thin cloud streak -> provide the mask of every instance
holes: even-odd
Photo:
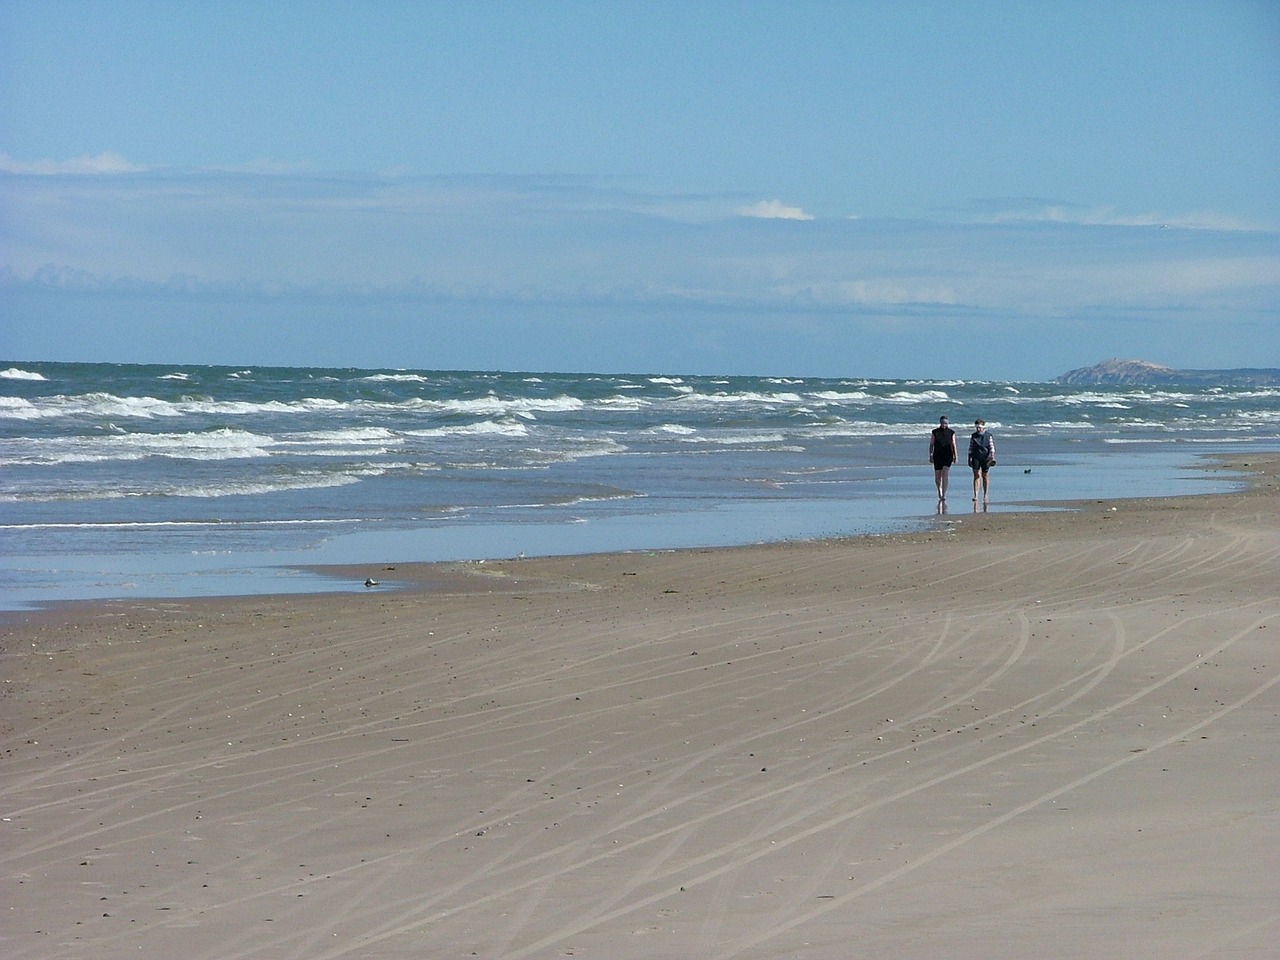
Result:
[[[998,223],[1038,222],[1100,226],[1175,228],[1193,230],[1257,232],[1271,229],[1260,223],[1214,212],[1194,211],[1179,213],[1150,212],[1136,213],[1125,213],[1110,207],[1097,207],[1089,208],[1065,203],[1046,201],[1033,201],[1010,204],[992,200],[984,205],[986,213],[980,213],[977,219]]]
[[[294,173],[150,172],[63,178],[27,172],[0,179],[7,200],[11,282],[102,289],[143,284],[186,289],[381,291],[392,297],[421,291],[467,299],[658,301],[668,299],[804,309],[910,305],[962,306],[1059,314],[1102,303],[1167,305],[1174,297],[1239,295],[1241,308],[1275,289],[1274,235],[1153,227],[1145,218],[1042,216],[939,223],[847,219],[822,221],[775,200],[742,206],[729,198],[650,196],[569,179],[344,177]],[[801,232],[769,228],[771,220],[806,222]],[[119,158],[94,165],[99,172],[130,166]]]
[[[8,155],[0,153],[0,172],[42,176],[76,175],[85,176],[144,172],[146,168],[132,163],[115,153],[106,152],[95,155],[85,155],[64,161],[43,160],[30,162],[16,160]]]

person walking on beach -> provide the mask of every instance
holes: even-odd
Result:
[[[942,415],[939,426],[931,431],[929,443],[929,461],[934,465],[935,479],[939,502],[946,502],[950,467],[958,460],[955,436],[955,431],[949,427],[948,417]]]
[[[975,430],[970,438],[968,462],[973,471],[973,501],[977,504],[980,488],[983,504],[989,503],[989,469],[996,464],[996,448],[994,438],[987,430],[984,419],[978,418],[975,422]]]

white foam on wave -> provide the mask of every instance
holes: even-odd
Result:
[[[1257,411],[1239,411],[1233,416],[1236,420],[1251,424],[1280,424],[1280,410],[1259,410]]]
[[[648,429],[642,432],[649,434],[669,434],[681,436],[690,436],[699,432],[694,428],[679,424],[671,423],[665,423]]]
[[[269,456],[268,449],[278,442],[273,438],[230,428],[224,428],[201,433],[161,434],[143,434],[135,433],[112,438],[110,442],[134,446],[148,455],[183,459],[206,460],[247,459]]]
[[[652,402],[645,398],[639,397],[616,396],[603,398],[595,402],[596,407],[614,412],[635,412],[652,406]]]
[[[860,390],[851,392],[829,391],[819,391],[809,395],[814,399],[834,403],[839,403],[855,401],[867,401],[873,399],[872,395]]]
[[[611,456],[626,452],[629,448],[611,437],[589,436],[567,437],[568,444],[554,448],[532,447],[525,450],[526,465],[538,465],[556,462],[570,462],[585,458]]]
[[[57,411],[51,411],[37,406],[26,399],[14,397],[0,397],[0,418],[19,420],[35,420],[44,418],[61,416]]]
[[[254,402],[244,401],[219,401],[190,398],[172,401],[146,396],[122,396],[106,393],[92,393],[72,396],[61,395],[29,401],[18,398],[0,398],[0,416],[22,419],[69,417],[105,418],[115,420],[147,420],[195,415],[248,416],[267,414],[291,414],[334,413],[349,409],[352,405],[325,398],[306,398],[291,402],[273,401]]]
[[[582,494],[540,502],[536,501],[493,505],[492,509],[498,511],[523,510],[570,507],[579,504],[639,499],[645,499],[647,495],[639,492],[627,490],[616,490],[608,493]],[[566,518],[567,522],[576,523],[587,522],[585,518]]]
[[[48,465],[124,461],[134,461],[152,457],[186,460],[206,460],[210,461],[257,458],[269,456],[269,449],[278,442],[272,438],[228,428],[200,433],[135,433],[45,438],[13,438],[4,444],[6,456],[12,463],[29,465],[38,464]]]
[[[0,372],[0,379],[4,379],[26,381],[47,381],[47,377],[37,372],[24,370],[16,367],[12,367]]]
[[[682,398],[679,402],[683,405],[693,405],[700,404],[713,406],[739,404],[752,406],[759,405],[777,406],[791,404],[799,404],[803,402],[802,397],[796,393],[786,392],[769,393],[765,392],[744,391],[733,393],[692,393]]]
[[[368,452],[366,448],[375,447],[383,450],[405,444],[403,437],[384,427],[351,427],[343,429],[324,431],[308,431],[283,434],[274,439],[280,447],[320,455],[340,454],[354,450],[363,453]]]
[[[142,460],[147,455],[137,450],[108,451],[100,448],[79,447],[38,448],[20,440],[5,445],[5,460],[11,466],[49,466],[114,462],[124,462]]]
[[[327,457],[380,456],[405,445],[403,437],[383,427],[353,427],[347,429],[282,434],[274,437],[232,428],[223,428],[203,432],[167,433],[115,432],[105,435],[55,437],[51,438],[14,438],[5,442],[2,448],[7,459],[13,464],[60,464],[135,461],[150,457],[207,461],[306,456]]]
[[[1087,421],[1053,421],[1044,423],[1028,425],[1035,430],[1042,430],[1049,433],[1074,430],[1091,431],[1096,429],[1096,425]]]
[[[0,494],[0,502],[22,503],[89,502],[146,498],[174,498],[215,499],[233,496],[250,496],[347,486],[360,483],[363,478],[358,470],[331,473],[311,472],[273,478],[269,480],[226,477],[207,483],[182,483],[168,482],[154,483],[142,488],[107,487],[99,485],[70,487],[57,490],[27,490],[19,492],[10,491]]]
[[[949,402],[951,399],[948,393],[942,390],[924,390],[922,391],[899,391],[891,394],[885,398],[885,402],[898,403],[926,403]]]
[[[184,400],[174,404],[175,409],[181,414],[207,414],[252,416],[266,413],[271,414],[290,414],[331,413],[344,411],[351,408],[351,404],[325,398],[306,398],[295,401],[286,402],[276,401],[259,402]]]
[[[38,399],[31,404],[32,408],[26,419],[61,417],[97,417],[115,419],[153,419],[159,417],[179,417],[183,413],[171,402],[149,397],[122,397],[106,393],[92,393],[73,396],[61,395]]]
[[[369,382],[423,383],[429,383],[433,382],[430,378],[417,374],[397,373],[399,374],[375,374],[360,378],[362,381]]]
[[[1114,394],[1082,394],[1078,395],[1064,395],[1051,400],[1068,406],[1078,406],[1083,407],[1094,406],[1115,408],[1116,407],[1127,408],[1125,401],[1129,398]]]
[[[492,436],[523,437],[528,435],[529,429],[525,424],[513,421],[501,421],[485,420],[476,423],[452,425],[418,430],[409,430],[404,432],[405,436],[425,438],[443,437]]]
[[[117,419],[146,419],[181,416],[181,412],[170,402],[146,397],[120,397],[103,392],[76,396],[57,396],[41,398],[33,402],[11,398],[0,398],[0,415],[29,420],[81,416]]]
[[[446,466],[451,469],[476,469],[500,471],[519,470],[530,468],[544,468],[552,464],[569,463],[590,458],[614,456],[628,451],[629,447],[610,437],[592,436],[563,437],[555,446],[524,446],[519,449],[515,458],[506,457],[501,461],[489,460],[469,460],[451,456]]]
[[[688,436],[682,439],[682,443],[694,443],[718,446],[744,446],[781,443],[788,439],[786,435],[779,433],[756,433],[752,434],[728,434]]]
[[[506,399],[492,395],[487,397],[444,401],[426,401],[422,405],[439,410],[447,414],[457,414],[495,418],[506,416],[518,416],[534,420],[538,413],[570,412],[584,409],[586,405],[580,398],[564,395],[553,398],[520,398]]]
[[[892,424],[874,421],[845,421],[837,423],[806,427],[797,431],[798,436],[818,439],[872,437],[913,437],[921,434],[921,428],[914,424]]]
[[[361,483],[361,476],[345,473],[309,473],[263,481],[255,480],[217,484],[201,484],[175,485],[158,489],[155,493],[163,496],[213,499],[231,496],[250,496],[292,491],[342,487]]]
[[[366,426],[362,427],[353,427],[341,430],[303,433],[294,435],[307,439],[319,441],[327,441],[366,443],[392,441],[398,439],[397,435],[391,430],[384,427]]]

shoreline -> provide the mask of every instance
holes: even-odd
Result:
[[[6,956],[16,959],[147,956],[278,958],[562,957],[846,960],[850,958],[1265,958],[1280,933],[1280,878],[1270,860],[1280,833],[1275,771],[1280,768],[1280,603],[1273,581],[1280,555],[1280,455],[1246,455],[1223,461],[1250,482],[1240,492],[1075,502],[1066,510],[961,514],[930,531],[768,544],[350,570],[376,579],[457,576],[442,587],[267,596],[86,602],[0,622],[5,779],[0,786]]]
[[[376,592],[388,593],[399,589],[449,591],[485,589],[484,577],[472,583],[473,575],[517,559],[513,554],[482,559],[400,560],[388,556],[374,562],[286,562],[271,566],[263,577],[283,577],[288,570],[314,580],[309,583],[287,589],[243,590],[244,580],[232,581],[224,592],[195,593],[163,592],[154,594],[130,592],[112,596],[95,596],[29,601],[26,606],[0,609],[0,627],[17,624],[42,615],[59,616],[58,611],[93,610],[95,606],[210,601],[232,598],[351,597],[367,592],[362,586],[370,577],[378,582]],[[953,496],[951,501],[960,505],[955,513],[898,517],[887,529],[853,533],[758,539],[749,542],[556,551],[518,559],[522,562],[560,558],[694,551],[756,549],[775,545],[850,541],[887,536],[927,536],[941,529],[958,529],[965,521],[988,524],[999,518],[1028,518],[1039,514],[1088,510],[1100,503],[1152,503],[1231,495],[1230,490],[1123,498],[1119,497],[1000,501],[992,512],[975,507],[972,513],[968,510],[971,501]],[[1226,482],[1247,485],[1258,464],[1280,463],[1280,452],[1200,454],[1181,469],[1203,473],[1223,474]],[[961,469],[963,483],[953,484],[958,491],[967,492],[968,473]]]
[[[445,524],[428,522],[403,527],[372,524],[369,528],[319,534],[314,539],[255,541],[238,541],[234,523],[201,541],[171,540],[145,529],[136,541],[112,547],[121,531],[109,531],[106,541],[38,545],[10,542],[0,567],[0,616],[67,602],[293,594],[360,591],[365,575],[355,585],[317,573],[325,568],[372,568],[396,561],[460,563],[516,557],[573,555],[644,550],[691,549],[839,538],[932,528],[940,521],[931,498],[921,497],[918,474],[901,465],[879,479],[888,485],[850,498],[770,497],[661,505],[637,512],[605,513],[579,519],[567,516],[497,522],[478,518]],[[1238,479],[1222,480],[1201,465],[1213,456],[1240,456],[1244,452],[1228,447],[1222,450],[1104,457],[1087,470],[1082,463],[1032,459],[1026,470],[1002,467],[994,511],[1023,513],[1061,505],[1064,496],[1086,501],[1141,489],[1150,497],[1195,496],[1196,490],[1226,492],[1238,486]],[[952,518],[969,503],[952,497]]]
[[[792,539],[731,545],[637,549],[472,561],[416,561],[373,564],[343,564],[311,565],[301,569],[336,580],[361,583],[370,578],[378,581],[374,592],[422,591],[452,593],[490,592],[519,572],[546,561],[689,553],[752,551],[789,546],[856,543],[887,538],[896,542],[931,541],[940,533],[959,534],[964,530],[1000,529],[1007,524],[1024,524],[1038,520],[1054,528],[1053,517],[1100,513],[1108,522],[1116,520],[1121,507],[1149,508],[1164,505],[1176,510],[1179,503],[1264,494],[1280,485],[1280,453],[1215,455],[1209,461],[1196,464],[1194,469],[1231,474],[1243,485],[1239,491],[1179,494],[1175,496],[1032,501],[1012,505],[1004,504],[995,512],[981,510],[936,516],[931,529],[889,531],[804,539]],[[279,598],[309,594],[273,594]],[[354,587],[349,595],[361,594]]]

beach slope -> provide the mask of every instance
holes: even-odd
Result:
[[[383,583],[356,595],[109,603],[14,617],[0,629],[4,661],[1,804],[4,957],[27,958],[701,958],[1265,958],[1280,939],[1280,515],[1275,460],[1251,459],[1257,482],[1240,494],[1086,504],[1070,513],[948,515],[933,533],[799,544],[346,572]]]

